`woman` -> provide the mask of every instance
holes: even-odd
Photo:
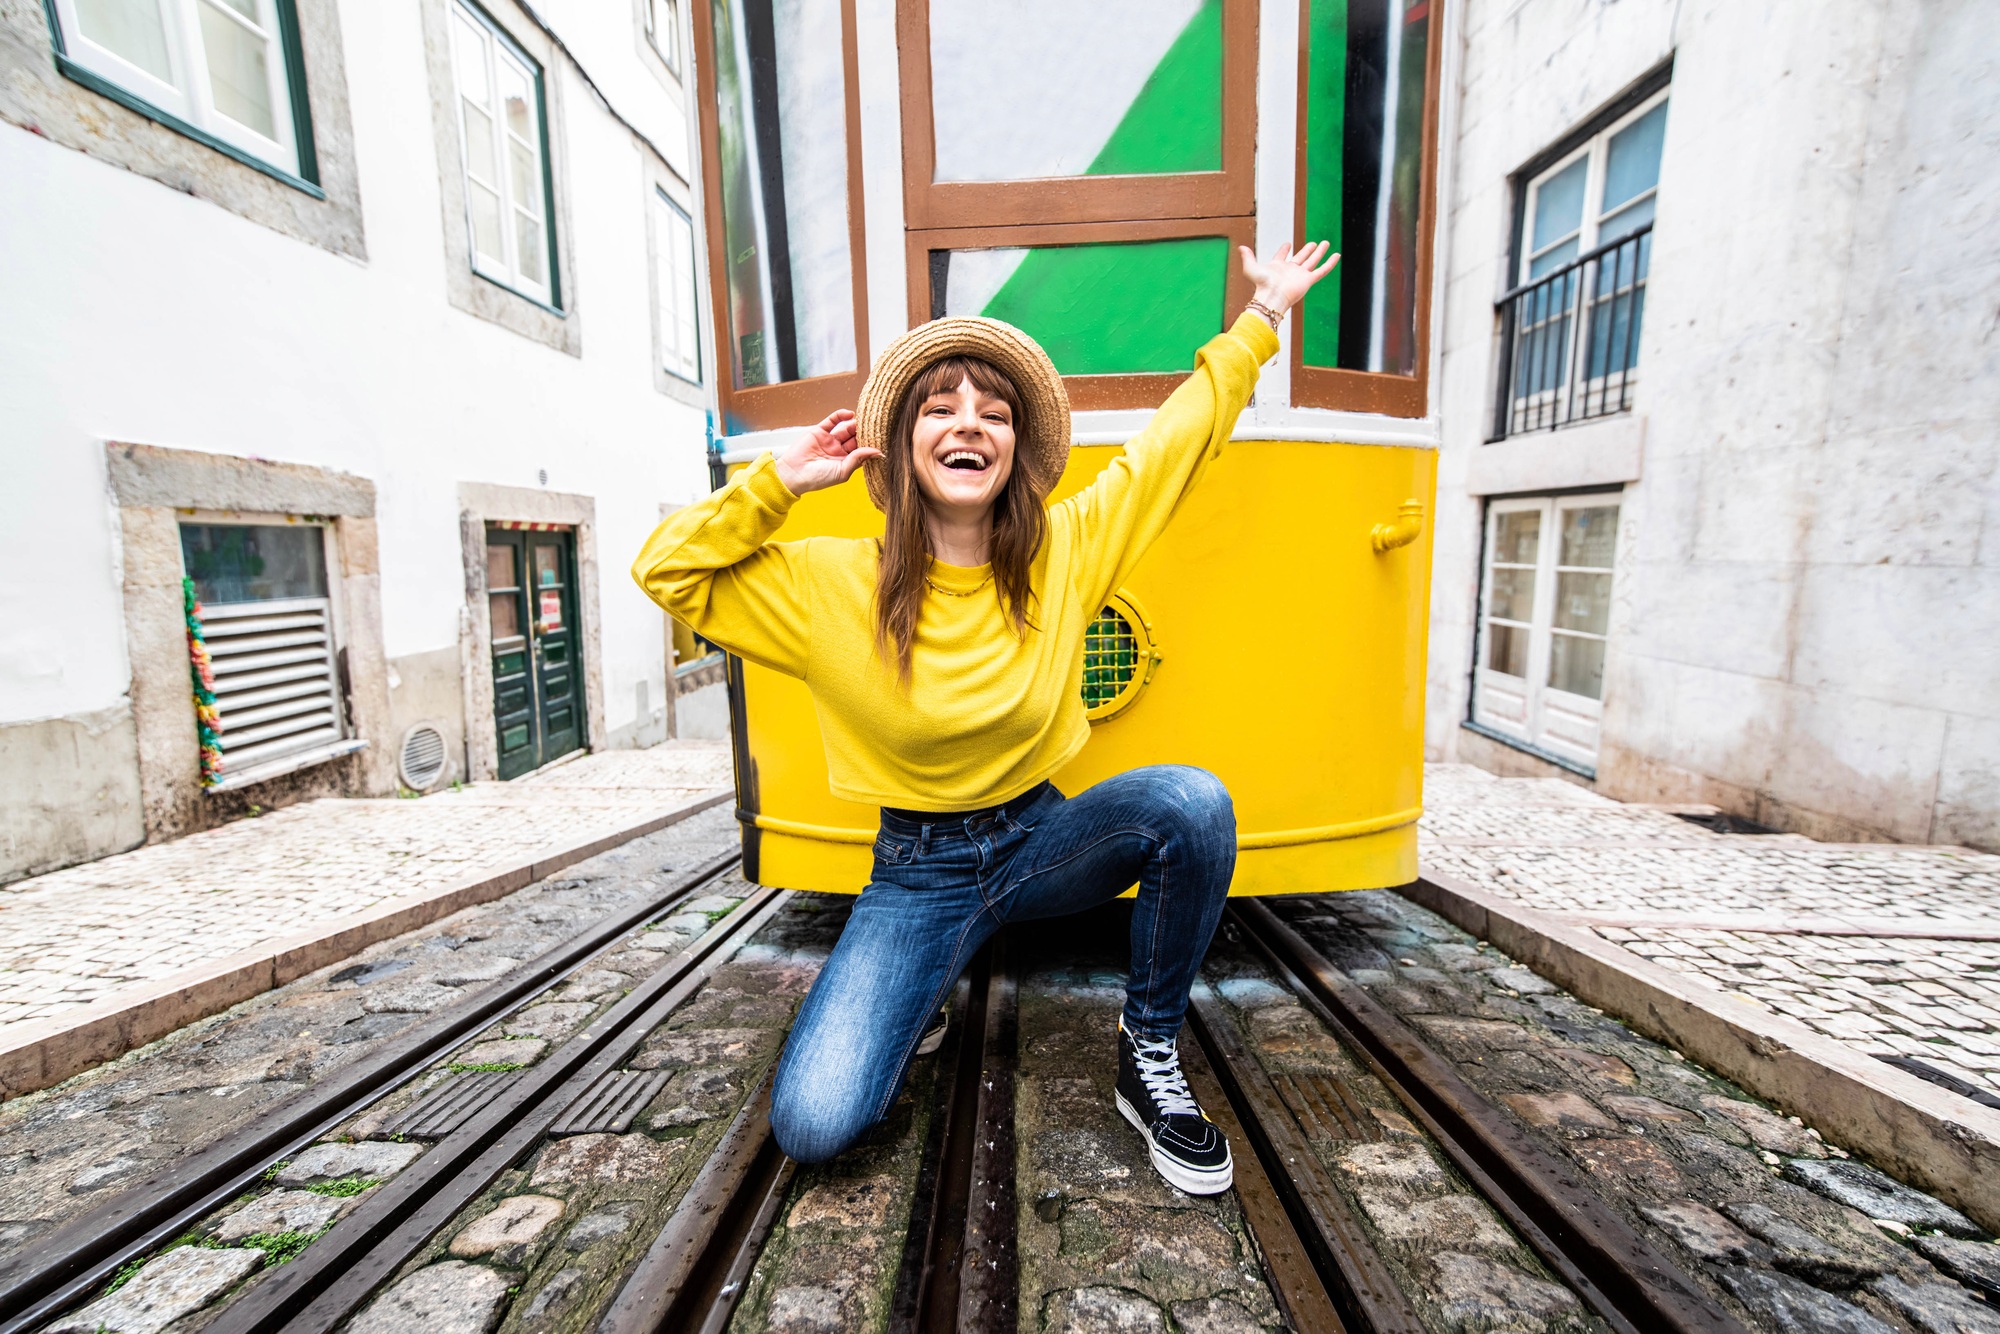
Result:
[[[939,1010],[972,954],[1002,923],[1067,914],[1097,905],[1137,882],[1127,996],[1118,1029],[1117,1109],[1144,1135],[1157,1170],[1189,1193],[1222,1192],[1233,1179],[1229,1145],[1188,1092],[1175,1046],[1194,976],[1219,918],[1233,870],[1236,827],[1228,793],[1210,773],[1172,764],[1131,770],[1067,799],[1047,781],[1083,746],[1088,731],[1079,690],[1084,632],[1228,439],[1287,309],[1338,262],[1324,242],[1262,262],[1240,250],[1256,296],[1234,326],[1198,351],[1194,372],[1088,489],[1054,507],[1045,505],[1067,458],[1071,427],[1062,381],[1038,345],[1011,326],[985,319],[937,319],[902,336],[874,366],[856,414],[838,410],[775,457],[768,452],[706,500],[677,512],[654,532],[633,568],[636,580],[674,617],[744,658],[804,680],[816,701],[834,794],[883,808],[872,877],[799,1013],[778,1066],[770,1118],[780,1146],[797,1161],[818,1162],[843,1151],[889,1110],[914,1055],[941,1037]],[[887,515],[884,539],[769,542],[798,496],[843,482],[864,465],[870,497]]]

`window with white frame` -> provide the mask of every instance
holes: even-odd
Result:
[[[469,245],[474,271],[546,305],[559,305],[550,214],[553,194],[546,153],[546,123],[541,69],[481,11],[460,0],[452,5],[452,53],[458,103]]]
[[[61,68],[149,116],[287,176],[311,180],[310,127],[303,123],[303,73],[296,54],[297,18],[293,0],[53,0]]]
[[[663,192],[656,188],[653,197],[657,318],[661,365],[668,373],[698,384],[701,380],[694,234],[690,217]]]
[[[679,76],[680,70],[679,51],[678,0],[642,0],[647,38],[669,70]]]
[[[1522,185],[1522,221],[1512,272],[1514,283],[1495,308],[1502,330],[1501,398],[1493,438],[1564,425],[1627,410],[1631,406],[1650,265],[1652,230],[1668,108],[1667,91],[1662,89],[1578,139]]]
[[[1653,222],[1667,112],[1667,94],[1663,92],[1592,137],[1572,154],[1535,177],[1529,184],[1517,282],[1529,282],[1577,259],[1581,255],[1635,232]]]
[[[1476,724],[1581,767],[1594,767],[1597,755],[1619,510],[1617,496],[1590,494],[1557,497],[1496,500],[1489,505],[1472,714]]]

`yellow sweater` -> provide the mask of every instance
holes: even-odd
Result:
[[[987,568],[935,564],[916,628],[911,679],[906,688],[875,646],[873,608],[879,541],[826,537],[770,542],[797,498],[784,486],[768,452],[709,497],[672,515],[650,536],[633,567],[634,579],[673,617],[740,656],[806,682],[817,705],[833,794],[860,803],[945,812],[1005,802],[1055,773],[1083,747],[1088,731],[1080,690],[1084,632],[1108,597],[1130,573],[1226,441],[1277,341],[1267,322],[1249,312],[1198,351],[1195,370],[1090,487],[1050,508],[1046,538],[1031,567],[1031,629],[1017,638]]]

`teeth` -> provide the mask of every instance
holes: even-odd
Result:
[[[986,460],[975,452],[962,450],[949,452],[943,460],[944,466],[953,467],[961,460],[969,461],[974,468],[983,470],[986,465]]]

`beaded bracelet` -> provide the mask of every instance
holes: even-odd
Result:
[[[1272,326],[1274,333],[1278,330],[1283,318],[1283,312],[1274,309],[1252,298],[1246,305],[1246,309],[1262,316]]]

